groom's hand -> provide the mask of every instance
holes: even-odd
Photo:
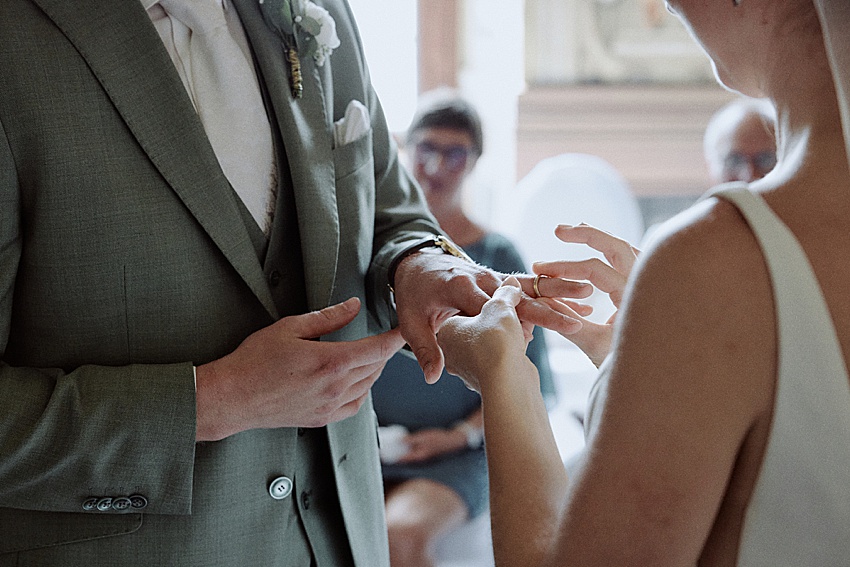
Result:
[[[416,356],[428,382],[432,383],[438,380],[444,365],[443,355],[437,343],[436,334],[440,327],[449,317],[459,314],[473,316],[478,314],[506,276],[483,266],[471,263],[438,250],[426,249],[409,255],[400,262],[395,272],[394,285],[400,332]],[[566,335],[576,332],[582,327],[579,318],[563,309],[556,310],[542,301],[532,299],[534,275],[518,274],[518,278],[524,293],[516,311],[524,322],[549,328]],[[551,277],[546,286],[546,295],[550,297],[569,298],[586,298],[592,291],[592,287],[586,284]]]
[[[196,368],[197,440],[218,440],[244,430],[263,428],[292,427],[318,427],[347,418],[357,413],[387,361],[404,343],[398,330],[347,342],[327,342],[314,339],[342,328],[353,320],[360,308],[359,300],[351,299],[318,311],[284,318],[252,334],[229,355]]]

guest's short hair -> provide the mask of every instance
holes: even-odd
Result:
[[[427,128],[445,128],[463,131],[468,133],[473,143],[473,149],[478,157],[483,153],[483,134],[480,116],[474,106],[451,89],[442,88],[427,92],[422,95],[417,109],[406,136],[407,143],[411,143],[417,132]]]

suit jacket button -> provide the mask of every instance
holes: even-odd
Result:
[[[288,477],[282,476],[272,481],[269,487],[269,493],[274,500],[281,500],[287,497],[291,494],[293,487],[292,481]]]
[[[130,499],[126,497],[120,497],[114,499],[112,503],[112,508],[117,511],[122,511],[126,510],[131,507],[132,504]]]
[[[86,499],[82,505],[83,510],[88,511],[94,511],[97,507],[98,498],[94,497]]]
[[[148,500],[144,496],[136,494],[129,497],[131,507],[137,510],[144,509],[148,504]]]
[[[275,287],[279,285],[281,279],[281,275],[278,270],[274,270],[269,273],[268,280],[271,287]]]
[[[103,512],[110,510],[112,506],[113,499],[109,497],[105,497],[98,500],[96,504],[96,508],[100,511]]]

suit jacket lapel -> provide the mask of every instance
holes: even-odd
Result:
[[[301,57],[301,66],[304,83],[303,97],[295,100],[290,93],[289,72],[280,39],[263,21],[257,0],[233,0],[250,42],[266,85],[283,141],[291,175],[297,210],[303,255],[308,304],[311,309],[322,308],[331,302],[336,274],[340,230],[335,188],[335,174],[333,158],[332,115],[325,103],[324,87],[312,58]]]
[[[223,174],[189,98],[159,37],[138,0],[75,0],[34,0],[76,47],[108,94],[129,128],[155,166],[274,318],[277,312],[252,243],[237,207],[236,196]]]

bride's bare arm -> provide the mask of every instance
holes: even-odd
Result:
[[[490,480],[490,501],[496,564],[517,567],[542,565],[545,555],[553,548],[562,503],[566,493],[567,479],[549,423],[546,407],[540,392],[537,370],[524,353],[527,342],[514,308],[521,296],[516,279],[510,278],[486,305],[479,316],[471,318],[457,317],[449,320],[440,331],[439,342],[445,353],[448,370],[463,377],[468,384],[481,392]]]
[[[587,449],[568,484],[536,382],[534,370],[523,355],[524,344],[512,304],[516,293],[502,287],[477,318],[452,318],[439,335],[450,369],[481,391],[490,474],[493,535],[498,566],[541,566],[674,565],[695,564],[717,528],[715,522],[746,439],[769,420],[774,356],[769,283],[755,241],[735,212],[723,205],[703,207],[681,230],[643,258],[624,300],[611,359],[602,382],[601,401],[593,415]]]
[[[775,355],[771,297],[768,277],[755,239],[729,204],[708,202],[693,210],[670,235],[642,256],[626,292],[615,333],[612,357],[604,368],[597,402],[589,417],[587,447],[571,481],[555,553],[558,566],[651,565],[659,567],[696,564],[702,557],[708,541],[720,533],[737,535],[734,519],[734,498],[726,498],[729,486],[742,486],[736,472],[744,462],[753,462],[752,440],[770,419]],[[727,540],[734,558],[736,540]]]

